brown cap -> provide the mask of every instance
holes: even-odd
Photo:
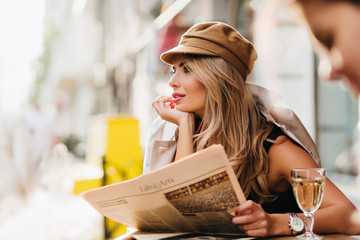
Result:
[[[174,55],[183,54],[192,54],[212,56],[217,56],[222,58],[234,66],[241,74],[246,81],[247,76],[251,73],[254,63],[257,58],[257,53],[251,42],[244,38],[239,32],[229,25],[219,22],[208,22],[206,23],[202,23],[196,24],[183,34],[180,42],[178,46],[162,54],[160,58],[164,62],[171,65],[174,60]]]

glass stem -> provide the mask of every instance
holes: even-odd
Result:
[[[313,219],[313,215],[310,213],[305,213],[305,227],[306,233],[312,233],[313,231],[313,226],[314,222]]]

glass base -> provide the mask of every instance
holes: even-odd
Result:
[[[323,237],[316,234],[312,232],[306,232],[300,235],[296,236],[297,239],[302,240],[319,240],[323,239]]]

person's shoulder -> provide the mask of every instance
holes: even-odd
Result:
[[[277,137],[275,143],[271,147],[268,153],[269,164],[271,165],[273,170],[276,169],[277,173],[288,176],[290,172],[290,169],[297,168],[306,168],[317,167],[317,165],[313,158],[301,147],[295,143],[288,137],[285,135],[281,135]]]
[[[153,120],[153,121],[150,126],[150,128],[176,128],[177,126],[177,125],[168,121],[164,120],[159,116],[157,117]]]
[[[149,133],[152,138],[168,140],[166,139],[173,139],[174,137],[174,135],[178,126],[177,125],[162,119],[161,117],[157,117],[152,123],[150,126],[150,130]]]

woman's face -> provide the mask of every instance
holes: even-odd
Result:
[[[194,112],[202,118],[204,113],[207,92],[205,86],[199,81],[198,81],[190,71],[186,64],[185,56],[178,55],[175,60],[172,68],[173,72],[173,75],[169,82],[169,86],[173,88],[173,92],[172,96],[176,105],[176,109],[186,112]]]
[[[333,2],[327,1],[308,1],[302,3],[303,11],[307,21],[314,35],[325,48],[329,56],[331,64],[331,70],[329,74],[330,79],[341,77],[345,77],[344,80],[349,84],[351,89],[355,94],[360,95],[360,19],[360,7],[347,1],[337,1]]]

